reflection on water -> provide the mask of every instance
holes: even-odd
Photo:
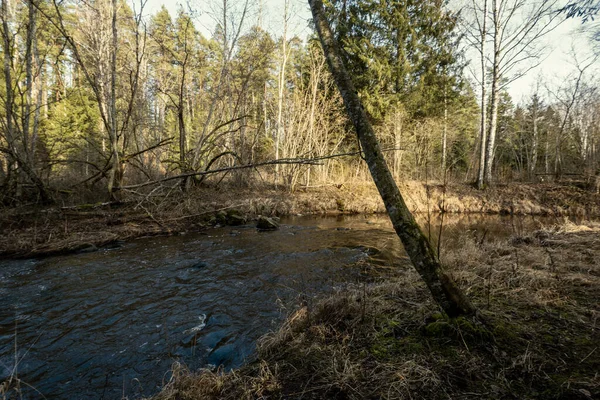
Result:
[[[238,367],[252,356],[256,339],[276,326],[286,312],[284,307],[292,307],[301,296],[312,296],[360,279],[361,271],[357,261],[366,261],[382,268],[393,264],[405,269],[409,264],[387,218],[383,216],[356,216],[335,218],[291,218],[284,220],[280,231],[259,233],[252,227],[212,229],[202,234],[142,239],[128,243],[119,248],[38,260],[0,261],[0,383],[13,372],[16,363],[19,378],[36,387],[46,398],[113,399],[124,395],[130,398],[155,393],[168,376],[166,372],[175,360],[194,368],[210,365],[222,365],[227,368]],[[444,222],[443,240],[451,241],[462,231],[470,229],[499,236],[536,228],[545,221],[484,216],[466,216],[460,219],[450,218]],[[24,389],[25,398],[40,398],[34,390]],[[439,220],[430,222],[432,236],[436,236]]]

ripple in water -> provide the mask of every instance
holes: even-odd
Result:
[[[279,231],[260,233],[250,227],[222,228],[199,234],[138,240],[115,248],[42,260],[0,261],[0,382],[11,374],[14,367],[16,341],[19,378],[33,386],[47,398],[64,399],[132,398],[153,394],[159,390],[173,362],[182,362],[192,368],[222,365],[226,368],[239,367],[252,356],[257,338],[275,327],[300,297],[312,297],[360,279],[362,270],[355,264],[363,259],[382,266],[393,265],[408,266],[407,261],[387,219],[382,217],[357,217],[341,219],[288,219]],[[24,398],[40,398],[39,394],[25,387]]]

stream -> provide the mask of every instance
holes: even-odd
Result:
[[[26,399],[101,399],[138,398],[156,393],[170,377],[169,370],[174,362],[180,362],[192,369],[221,366],[227,369],[235,368],[252,359],[257,338],[276,327],[302,299],[323,294],[373,278],[372,271],[365,277],[364,265],[368,264],[383,276],[400,272],[410,264],[386,216],[296,217],[282,220],[281,230],[260,233],[252,226],[214,228],[204,232],[168,237],[144,238],[93,252],[30,260],[0,260],[0,383],[15,373],[22,382],[22,397]],[[541,223],[553,223],[530,217],[465,216],[446,218],[443,238],[451,243],[460,231],[471,230],[475,234],[501,237],[538,228]]]

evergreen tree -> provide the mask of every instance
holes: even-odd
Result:
[[[353,77],[360,96],[370,117],[380,123],[391,106],[402,102],[410,117],[419,118],[442,115],[444,99],[457,96],[461,90],[461,73],[463,65],[457,52],[456,15],[446,10],[441,1],[393,0],[334,0],[329,3],[328,11],[331,17],[336,17],[334,24],[338,41],[342,44],[344,61]]]

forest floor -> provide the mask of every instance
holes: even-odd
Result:
[[[553,399],[599,399],[600,392],[600,223],[568,224],[496,241],[475,237],[472,232],[465,232],[458,245],[444,250],[443,261],[460,286],[465,290],[480,312],[479,317],[447,319],[437,309],[416,272],[409,268],[400,276],[373,283],[346,288],[327,298],[307,304],[289,316],[280,329],[263,337],[258,344],[256,360],[238,370],[226,373],[220,370],[187,371],[184,366],[174,364],[171,380],[153,400],[222,399]]]
[[[28,206],[0,209],[0,257],[38,257],[78,251],[91,251],[99,247],[144,236],[173,234],[204,229],[210,225],[239,224],[254,219],[259,215],[271,216],[304,215],[308,214],[373,213],[386,211],[373,184],[344,184],[297,190],[293,193],[268,187],[241,189],[219,188],[199,188],[183,193],[175,191],[129,199],[121,204],[105,203],[40,207]],[[600,216],[600,195],[569,185],[543,184],[510,184],[479,191],[467,185],[455,184],[443,185],[408,182],[399,185],[409,207],[415,213],[431,212],[507,214],[594,217]]]

